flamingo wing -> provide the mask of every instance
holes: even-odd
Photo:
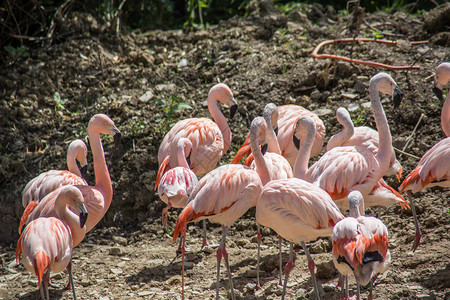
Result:
[[[292,178],[293,174],[292,168],[287,160],[282,156],[278,154],[270,152],[266,152],[264,155],[264,159],[266,163],[269,173],[271,180],[283,179]],[[257,169],[255,161],[253,160],[250,167],[251,168],[256,171]]]

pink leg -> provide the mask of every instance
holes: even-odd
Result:
[[[308,260],[308,267],[311,274],[311,277],[313,282],[314,290],[316,294],[318,300],[320,300],[320,297],[317,282],[315,276],[315,269],[314,262],[305,243],[302,240],[300,243],[305,253]]]
[[[283,238],[279,235],[278,234],[279,244],[279,266],[280,270],[279,275],[279,284],[281,287],[282,283],[282,252],[281,254],[282,248],[282,242]]]
[[[285,277],[283,287],[282,297],[281,299],[283,300],[285,296],[287,283],[289,275],[291,271],[294,266],[293,259],[293,244],[294,243],[290,242],[289,259],[285,267]]]
[[[216,299],[219,299],[219,292],[220,270],[220,264],[222,257],[225,259],[225,263],[227,268],[228,275],[230,284],[231,296],[233,300],[235,299],[233,284],[231,276],[231,272],[229,266],[228,258],[228,254],[225,247],[226,236],[229,229],[228,227],[224,226],[223,228],[223,232],[221,241],[218,249],[217,250],[217,272],[216,293]]]
[[[184,294],[185,296],[184,289],[184,270],[185,252],[185,247],[186,231],[187,225],[186,225],[183,230],[184,231],[183,233],[181,250],[182,256],[182,300],[184,300]]]
[[[261,237],[260,226],[257,222],[257,286],[257,290],[259,290],[261,289],[260,280],[260,251]]]
[[[163,209],[162,214],[162,223],[164,228],[166,227],[168,220],[168,211],[172,206],[171,202],[170,201],[169,199],[167,206]]]
[[[411,195],[411,191],[407,191],[411,208],[413,216],[416,229],[415,240],[413,246],[412,251],[415,252],[420,243],[421,236],[421,232],[419,226],[415,208],[413,199],[412,199]]]
[[[207,241],[206,232],[206,220],[203,220],[203,235],[202,248],[210,245],[209,244]]]

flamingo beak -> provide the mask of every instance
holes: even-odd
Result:
[[[88,217],[88,213],[86,208],[84,204],[82,204],[77,208],[79,208],[81,212],[79,218],[80,224],[80,228],[82,228],[84,227]]]
[[[299,150],[300,146],[300,141],[296,136],[294,133],[293,138],[293,142],[295,147]]]
[[[268,144],[266,143],[265,143],[261,145],[261,151],[262,155],[266,155],[264,154],[266,153],[268,148]]]
[[[236,112],[238,107],[237,104],[233,104],[230,108],[230,119],[234,119],[233,118]]]
[[[121,133],[118,128],[114,127],[112,130],[113,132],[113,136],[115,147],[119,147],[121,143]]]
[[[394,89],[393,94],[394,109],[396,109],[400,106],[402,99],[404,95],[402,91],[396,86]]]
[[[191,158],[192,150],[187,157],[186,160],[189,167],[191,166]]]
[[[433,91],[437,98],[442,101],[444,100],[443,93],[441,89],[436,86],[436,83],[433,88]]]
[[[273,129],[275,133],[276,137],[278,134],[278,126]]]

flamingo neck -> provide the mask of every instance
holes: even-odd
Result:
[[[450,135],[450,91],[447,95],[447,96],[441,111],[441,125],[443,130],[447,137],[449,137]]]
[[[207,99],[207,103],[209,111],[215,122],[218,126],[220,130],[222,133],[224,144],[223,154],[227,152],[231,144],[231,137],[232,139],[231,131],[228,124],[226,119],[220,110],[217,104],[217,101],[213,96],[209,95]]]
[[[60,220],[69,228],[71,233],[72,233],[72,238],[75,246],[75,241],[77,244],[82,241],[82,237],[80,241],[79,238],[78,236],[76,241],[75,240],[74,233],[77,232],[77,228],[80,228],[79,217],[79,216],[72,212],[68,207],[68,201],[60,194],[59,193],[58,197],[55,202],[55,209],[56,217]]]
[[[374,116],[379,138],[379,150],[377,154],[377,159],[380,164],[380,173],[383,174],[387,171],[392,153],[392,139],[389,127],[379,96],[379,91],[372,84],[369,88],[369,95],[371,102],[372,112]]]
[[[178,148],[177,155],[178,166],[189,169],[189,166],[187,160],[185,156],[185,153],[184,146],[182,146]]]
[[[297,155],[293,169],[293,173],[295,178],[301,179],[305,179],[305,175],[308,169],[308,164],[315,137],[315,132],[314,127],[310,128],[309,127],[306,137],[303,142],[301,140],[299,151]]]
[[[72,173],[82,178],[81,173],[76,163],[76,156],[71,153],[68,153],[67,156],[67,162],[68,170]]]
[[[111,182],[110,176],[106,162],[103,148],[100,136],[100,133],[92,129],[88,129],[89,140],[91,145],[91,149],[93,156],[94,167],[95,177],[96,182],[95,187],[100,190],[104,198],[104,208],[107,210],[111,204],[113,192]]]
[[[281,155],[281,150],[279,146],[278,140],[272,127],[268,127],[267,132],[268,147],[267,151]]]
[[[250,137],[249,144],[251,148],[253,156],[254,156],[254,161],[256,165],[256,169],[259,176],[263,185],[266,185],[271,179],[268,167],[260,149],[258,142],[259,131],[255,134],[250,133]]]
[[[343,130],[332,136],[329,140],[327,144],[327,152],[331,149],[336,147],[341,146],[351,138],[354,134],[354,126],[351,120],[340,120],[339,123],[344,126]]]

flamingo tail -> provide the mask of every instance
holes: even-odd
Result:
[[[23,235],[21,235],[17,243],[16,250],[16,259],[17,263],[20,263],[21,253],[22,255],[22,241]]]
[[[31,201],[26,208],[21,218],[19,226],[19,234],[23,233],[22,232],[22,230],[29,216],[36,207],[39,204],[35,201]]]
[[[33,260],[33,267],[36,275],[38,279],[38,286],[40,286],[42,281],[43,275],[50,267],[50,259],[46,254],[44,251],[40,250],[35,254],[35,256]]]
[[[242,158],[249,155],[251,153],[251,149],[249,145],[249,140],[247,139],[238,151],[234,157],[231,163],[234,164],[239,164]]]

